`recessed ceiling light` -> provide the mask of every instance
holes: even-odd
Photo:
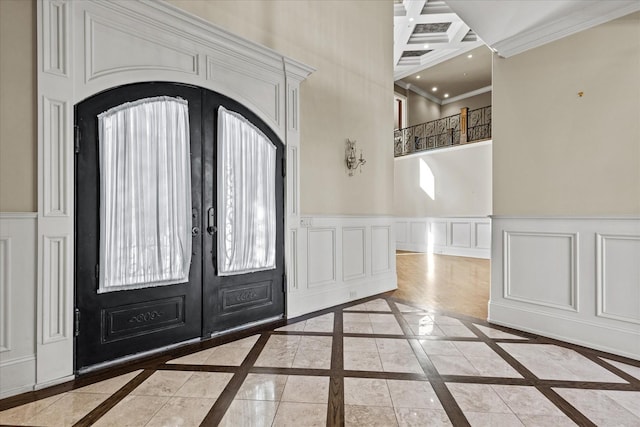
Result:
[[[446,92],[444,95],[444,98],[448,98],[449,96],[448,92],[447,94]]]
[[[409,22],[413,22],[414,20],[414,18],[409,18]]]
[[[472,58],[473,56],[474,55],[471,54],[467,55],[467,58]]]
[[[420,77],[422,76],[418,75],[417,74],[416,79],[420,79]]]
[[[435,92],[439,89],[438,88],[434,86],[433,88],[432,86],[432,91]]]
[[[429,44],[424,44],[423,47],[424,49],[428,49],[429,48]]]

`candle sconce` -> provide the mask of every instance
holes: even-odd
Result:
[[[357,158],[356,149],[356,140],[347,139],[346,144],[346,151],[345,155],[346,157],[346,164],[349,172],[349,176],[353,176],[353,172],[366,163],[366,161],[363,156],[362,149],[359,158]],[[362,172],[362,169],[359,170]]]

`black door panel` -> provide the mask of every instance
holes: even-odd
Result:
[[[122,86],[94,96],[76,105],[75,118],[80,134],[80,150],[76,156],[75,173],[76,231],[75,301],[80,316],[79,333],[76,339],[75,364],[76,370],[129,355],[154,349],[269,318],[284,315],[283,275],[284,271],[284,185],[282,175],[284,146],[275,134],[252,112],[233,100],[202,88],[181,84],[153,82]],[[180,284],[97,294],[99,261],[99,164],[98,160],[97,115],[123,103],[154,96],[180,97],[188,101],[189,109],[191,157],[193,246],[189,282]],[[247,118],[263,132],[277,147],[276,195],[277,219],[276,269],[234,276],[218,277],[215,270],[216,244],[216,227],[209,228],[207,213],[209,208],[216,209],[216,141],[217,109],[220,105]]]

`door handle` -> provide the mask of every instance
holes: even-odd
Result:
[[[207,212],[207,232],[211,235],[213,235],[216,231],[217,233],[217,228],[215,225],[215,221],[214,214],[215,212],[213,207],[210,207]]]

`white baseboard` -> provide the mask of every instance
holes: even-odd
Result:
[[[494,323],[640,360],[640,263],[640,217],[621,218],[599,217],[586,218],[519,217],[493,217],[492,247],[491,300],[489,306],[489,320]]]
[[[456,256],[490,259],[491,253],[490,245],[491,233],[491,223],[489,218],[485,217],[395,217],[396,249],[401,250]]]
[[[35,373],[36,371],[36,360],[35,355],[31,355],[20,358],[9,360],[3,360],[0,364],[0,399],[24,392],[33,391],[36,379]]]

